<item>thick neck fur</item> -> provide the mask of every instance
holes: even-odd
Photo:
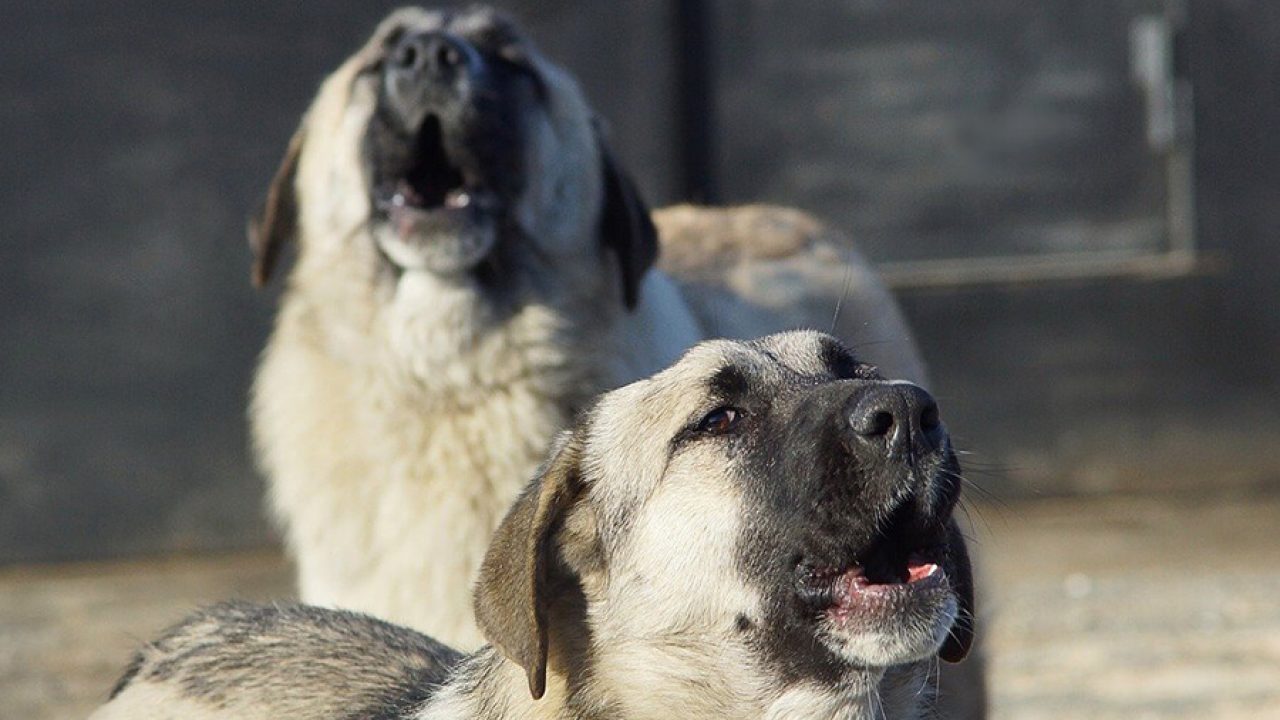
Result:
[[[762,679],[753,684],[749,668],[739,668],[732,674],[703,676],[704,683],[687,685],[687,692],[674,696],[654,688],[635,688],[646,700],[640,703],[601,689],[610,683],[573,683],[557,672],[549,672],[546,695],[537,701],[531,698],[524,672],[487,646],[465,661],[435,696],[414,715],[415,720],[660,720],[676,718],[759,718],[763,720],[924,720],[931,717],[932,691],[926,663],[876,670],[851,672],[846,684],[839,687],[800,684],[779,688]],[[730,706],[707,703],[708,699],[733,695],[743,700]],[[571,675],[577,678],[594,678],[591,668],[577,668]],[[718,689],[714,685],[736,685]]]
[[[393,278],[335,272],[327,263],[358,265],[350,260],[303,253],[255,384],[254,433],[262,464],[272,480],[271,493],[298,565],[302,599],[309,603],[358,609],[418,629],[464,650],[479,647],[467,590],[494,527],[544,455],[547,443],[596,392],[660,368],[691,339],[674,334],[671,349],[644,342],[645,311],[629,315],[621,303],[600,303],[601,292],[588,280],[569,284],[576,294],[550,287],[507,313],[487,304],[475,288],[426,276]]]
[[[525,671],[488,645],[466,659],[440,691],[414,717],[418,720],[669,720],[673,718],[758,718],[762,720],[925,720],[933,699],[929,660],[889,668],[849,669],[837,685],[800,681],[785,686],[774,670],[762,665],[748,642],[691,629],[679,636],[603,630],[605,612],[590,610],[591,602],[571,586],[556,589],[556,601],[547,609],[550,632],[545,696],[534,701]]]

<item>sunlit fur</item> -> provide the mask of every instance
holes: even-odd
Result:
[[[539,266],[513,263],[502,270],[512,282],[536,279],[536,292],[511,314],[496,311],[488,290],[467,277],[441,277],[424,270],[391,271],[377,249],[385,226],[373,223],[361,144],[377,101],[377,78],[360,72],[378,58],[380,35],[399,25],[424,29],[445,22],[441,13],[409,10],[392,15],[369,43],[326,79],[299,129],[300,157],[294,186],[299,209],[297,255],[254,386],[251,416],[257,456],[270,484],[270,502],[297,565],[301,596],[306,602],[365,611],[418,628],[467,649],[480,644],[467,595],[490,533],[558,430],[596,393],[654,372],[702,337],[749,337],[795,326],[831,327],[894,375],[922,381],[923,370],[912,340],[891,298],[844,238],[796,211],[758,206],[726,210],[680,207],[656,213],[664,239],[663,260],[645,275],[636,308],[628,310],[620,300],[615,257],[603,250],[598,230],[601,202],[601,139],[593,113],[572,77],[532,49],[527,50],[548,92],[544,102],[526,108],[525,189],[515,209],[522,241],[553,260]],[[490,11],[480,10],[453,17],[459,28],[498,22]]]
[[[746,454],[719,440],[698,441],[675,452],[673,442],[715,401],[711,379],[729,364],[748,374],[762,413],[776,398],[811,387],[843,388],[822,349],[833,340],[810,331],[773,336],[755,344],[713,340],[695,347],[671,368],[605,395],[554,443],[550,457],[497,532],[476,593],[524,598],[511,607],[523,616],[526,602],[544,603],[548,639],[546,694],[535,700],[521,662],[488,646],[463,659],[420,634],[359,616],[314,608],[229,605],[196,614],[142,649],[111,700],[93,720],[363,717],[437,719],[529,720],[719,718],[902,720],[932,717],[931,657],[942,638],[921,641],[907,629],[896,642],[890,629],[865,642],[885,641],[882,664],[846,660],[831,674],[788,677],[762,645],[768,633],[744,632],[742,620],[758,626],[772,621],[760,602],[771,592],[770,579],[743,566],[738,550],[750,512],[743,487],[768,475]],[[549,493],[556,493],[555,510],[531,530],[511,519]],[[484,629],[500,647],[530,627],[504,617]],[[552,564],[544,574],[531,569],[531,559],[546,555]],[[813,446],[778,451],[813,452]]]

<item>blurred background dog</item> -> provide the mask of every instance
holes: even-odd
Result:
[[[909,332],[887,291],[848,243],[797,212],[756,207],[728,211],[680,207],[664,216],[677,276],[652,268],[660,249],[648,208],[605,144],[596,119],[572,79],[540,55],[512,24],[487,9],[453,13],[407,10],[387,18],[363,49],[327,80],[294,139],[252,235],[257,281],[265,282],[284,243],[296,238],[300,250],[254,390],[254,431],[274,503],[298,563],[303,600],[365,611],[469,648],[479,643],[466,592],[492,530],[552,439],[593,394],[654,372],[703,337],[753,337],[783,328],[839,324],[841,334],[887,372],[920,381],[924,371]]]

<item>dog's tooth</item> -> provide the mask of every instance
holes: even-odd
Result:
[[[465,208],[471,204],[472,198],[470,194],[463,190],[457,190],[451,192],[446,196],[445,203],[448,207],[455,208]]]

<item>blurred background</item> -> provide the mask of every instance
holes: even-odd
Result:
[[[1280,717],[1280,411],[1280,241],[1280,4],[1269,0],[563,0],[499,2],[522,21],[545,52],[577,74],[651,203],[768,201],[807,208],[850,233],[883,271],[915,327],[951,428],[969,455],[996,614],[992,651],[994,710],[1009,717]],[[17,698],[18,717],[68,717],[100,700],[131,644],[195,603],[235,594],[274,596],[290,590],[246,444],[245,405],[250,376],[274,309],[274,291],[252,291],[244,228],[317,84],[399,3],[117,0],[107,3],[7,3],[0,35],[0,135],[8,152],[0,178],[0,696]]]

